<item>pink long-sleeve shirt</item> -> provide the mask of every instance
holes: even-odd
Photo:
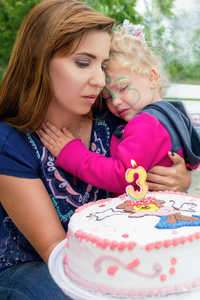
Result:
[[[123,137],[121,142],[116,136],[112,136],[110,150],[111,157],[107,158],[100,154],[94,153],[88,150],[81,141],[80,139],[75,139],[69,142],[61,151],[56,161],[56,165],[84,181],[89,183],[97,187],[116,193],[121,194],[125,192],[126,187],[128,184],[125,178],[125,173],[128,168],[132,168],[131,160],[134,160],[138,166],[142,166],[147,171],[155,165],[170,166],[172,165],[172,161],[168,158],[168,153],[171,149],[171,139],[169,134],[165,127],[159,122],[157,118],[147,113],[140,113],[130,120],[124,129]],[[182,157],[182,148],[178,152]]]

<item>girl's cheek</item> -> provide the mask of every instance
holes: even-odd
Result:
[[[141,96],[138,90],[133,88],[129,88],[129,89],[126,94],[124,98],[124,101],[128,103],[129,105],[133,105],[137,103],[140,100]]]

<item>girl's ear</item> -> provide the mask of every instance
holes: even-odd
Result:
[[[158,77],[156,72],[155,69],[150,69],[149,74],[150,88],[155,89],[157,86],[158,81]]]

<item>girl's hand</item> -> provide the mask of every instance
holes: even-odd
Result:
[[[172,167],[169,167],[155,166],[147,172],[147,181],[149,189],[149,190],[158,191],[165,191],[165,190],[178,192],[186,192],[190,186],[192,181],[192,177],[190,171],[187,170],[184,159],[177,154],[175,152],[172,156],[172,152],[168,152],[169,159],[170,158],[173,162],[173,163]]]
[[[46,122],[46,123],[42,125],[42,130],[41,128],[38,132],[40,137],[40,139],[43,144],[51,154],[55,157],[57,157],[64,146],[70,142],[71,140],[75,139],[74,137],[69,130],[64,127],[63,126],[62,130],[59,129],[51,123],[50,122]]]

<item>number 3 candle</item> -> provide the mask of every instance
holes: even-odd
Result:
[[[144,168],[140,166],[138,168],[136,162],[133,160],[131,160],[131,165],[134,167],[132,168],[127,169],[125,176],[126,180],[129,182],[133,182],[134,180],[134,175],[137,174],[138,174],[138,178],[136,181],[136,183],[139,188],[139,190],[135,190],[135,189],[132,185],[128,185],[126,188],[126,192],[128,196],[135,200],[139,200],[143,199],[146,195],[148,191],[148,186],[146,182],[146,178],[147,176],[146,172]]]

